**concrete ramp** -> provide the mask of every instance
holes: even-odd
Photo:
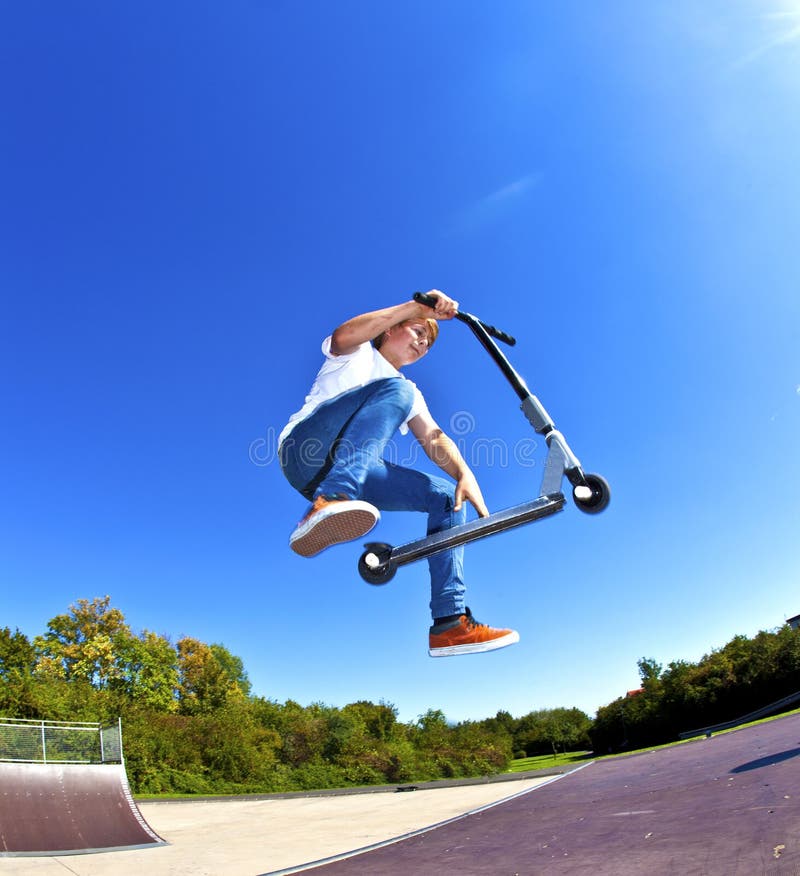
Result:
[[[149,847],[165,843],[146,823],[131,795],[124,766],[120,764],[74,764],[0,763],[0,856],[35,855],[63,855]]]

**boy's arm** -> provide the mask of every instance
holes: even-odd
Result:
[[[421,413],[408,422],[409,428],[422,447],[429,458],[456,481],[454,510],[459,511],[465,498],[473,505],[479,516],[484,517],[489,515],[477,480],[455,444],[441,429],[428,413]]]
[[[332,335],[331,352],[334,356],[344,355],[354,352],[356,348],[365,342],[377,337],[393,326],[410,319],[423,319],[431,317],[438,319],[451,319],[457,311],[458,303],[437,290],[430,290],[427,294],[437,297],[436,309],[432,309],[413,300],[405,303],[359,315],[347,321],[336,328]]]

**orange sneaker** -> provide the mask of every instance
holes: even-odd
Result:
[[[338,496],[318,496],[305,516],[299,523],[290,537],[290,547],[301,556],[310,557],[315,555],[331,545],[359,538],[371,530],[380,518],[379,510],[367,502]]]
[[[478,653],[502,648],[518,642],[520,637],[516,631],[508,629],[494,629],[475,620],[468,607],[465,612],[456,620],[430,627],[429,639],[429,656],[435,657],[455,656],[461,654]]]

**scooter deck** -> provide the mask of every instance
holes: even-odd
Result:
[[[398,566],[407,564],[423,558],[533,521],[561,511],[565,503],[565,496],[559,492],[539,497],[535,500],[494,513],[405,544],[392,549],[389,560],[394,565]]]

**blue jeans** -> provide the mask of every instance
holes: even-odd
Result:
[[[280,447],[281,468],[289,483],[310,500],[321,494],[342,494],[369,502],[382,511],[419,511],[428,513],[427,533],[431,534],[466,522],[466,508],[454,512],[454,486],[448,480],[394,464],[382,458],[386,445],[410,411],[413,400],[413,388],[403,378],[384,378],[343,394],[320,405],[310,415],[295,426]],[[464,613],[463,548],[459,547],[428,557],[431,582],[431,614],[435,618]]]

